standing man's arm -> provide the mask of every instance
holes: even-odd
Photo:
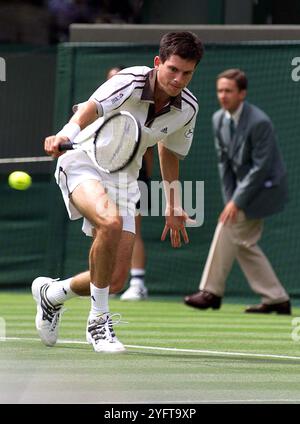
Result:
[[[212,129],[214,137],[214,143],[218,158],[218,168],[221,185],[222,194],[225,206],[219,217],[219,221],[225,224],[228,222],[235,222],[239,210],[235,204],[231,199],[236,187],[236,178],[233,172],[228,156],[227,152],[225,151],[221,141],[219,138],[219,131],[221,127],[221,123],[223,120],[223,116],[218,112],[213,116],[212,121]]]
[[[228,158],[226,154],[224,158],[219,158],[218,169],[219,167],[219,173],[221,181],[221,186],[223,197],[225,204],[225,206],[221,213],[219,217],[219,221],[226,225],[227,221],[232,223],[236,222],[237,216],[240,209],[237,206],[232,199],[233,194],[236,188],[236,176],[235,176]],[[216,141],[217,144],[217,138]]]
[[[264,187],[265,181],[269,174],[269,172],[274,156],[274,150],[276,146],[275,141],[275,134],[271,121],[264,119],[254,125],[251,131],[251,166],[249,170],[242,180],[238,183],[232,199],[239,208],[244,209],[246,205],[250,203],[260,189]]]
[[[166,223],[161,238],[162,242],[165,238],[170,229],[171,246],[176,248],[181,246],[181,235],[185,243],[188,243],[189,241],[185,226],[186,222],[194,223],[195,221],[189,218],[185,211],[182,209],[181,202],[181,194],[179,178],[179,161],[178,157],[161,143],[158,143],[158,150],[160,163],[161,173],[163,181],[166,199],[166,210],[165,215]]]
[[[251,135],[251,145],[252,143],[251,159],[252,165],[248,172],[241,181],[238,181],[231,199],[227,204],[220,216],[220,220],[224,223],[228,221],[232,222],[236,221],[238,211],[245,209],[247,204],[249,204],[258,191],[262,188],[269,171],[271,162],[272,164],[275,139],[274,131],[270,121],[265,120],[258,123],[253,127]]]

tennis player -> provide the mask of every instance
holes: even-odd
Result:
[[[71,119],[56,136],[46,137],[44,145],[46,153],[54,157],[59,157],[56,172],[56,178],[61,190],[70,218],[75,220],[83,216],[83,232],[93,237],[89,258],[91,280],[88,285],[79,280],[65,280],[61,282],[45,277],[37,277],[32,284],[32,292],[37,304],[36,327],[43,343],[49,346],[55,345],[58,335],[58,325],[64,302],[73,297],[87,295],[91,295],[91,307],[87,323],[86,337],[96,352],[123,352],[125,348],[115,335],[112,325],[120,320],[119,314],[110,314],[108,298],[110,292],[119,292],[126,281],[130,265],[135,236],[135,205],[139,197],[137,179],[143,156],[148,147],[158,144],[158,148],[162,178],[166,184],[178,181],[179,175],[179,160],[186,156],[191,146],[198,108],[197,100],[187,88],[195,70],[203,55],[203,45],[196,35],[190,32],[172,32],[164,35],[160,41],[159,55],[154,57],[154,68],[139,66],[124,69],[99,87],[90,98],[75,113]],[[77,135],[89,125],[94,133],[95,121],[121,110],[130,111],[142,124],[142,135],[140,147],[135,158],[126,169],[126,186],[121,182],[120,175],[103,173],[84,152],[77,150],[62,154],[59,149],[60,144],[74,140]],[[185,243],[189,242],[185,224],[191,220],[181,206],[178,192],[165,190],[166,200],[165,225],[160,239],[164,240],[169,232],[172,247],[180,248],[182,238]]]

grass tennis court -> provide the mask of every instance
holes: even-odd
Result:
[[[37,337],[34,324],[35,304],[29,293],[16,293],[1,292],[0,297],[0,315],[6,324],[6,341],[0,342],[0,403],[182,403],[186,404],[207,403],[300,403],[300,343],[292,340],[292,318],[300,315],[300,307],[293,307],[293,317],[273,315],[253,315],[243,313],[245,304],[225,304],[220,311],[199,311],[186,307],[179,298],[159,298],[143,302],[122,302],[115,298],[110,299],[111,312],[120,312],[126,324],[115,326],[116,334],[127,347],[127,352],[122,354],[96,354],[85,342],[85,327],[90,301],[85,298],[73,299],[67,303],[67,311],[63,314],[59,343],[53,348],[44,347]]]

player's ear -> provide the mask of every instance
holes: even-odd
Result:
[[[159,56],[155,56],[154,61],[154,65],[155,69],[159,69],[158,68],[161,63],[160,57]]]

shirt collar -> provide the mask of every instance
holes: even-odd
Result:
[[[226,118],[231,119],[233,119],[235,126],[236,127],[237,127],[243,109],[244,103],[245,102],[241,102],[241,103],[237,109],[237,110],[230,114],[229,111],[225,111],[225,114]]]
[[[157,71],[156,69],[152,69],[147,75],[146,81],[145,84],[143,91],[142,90],[141,100],[146,101],[153,103],[154,103],[154,93],[155,85],[157,77]],[[180,110],[182,109],[182,98],[181,93],[175,97],[171,97],[170,100],[169,105],[174,107]]]

